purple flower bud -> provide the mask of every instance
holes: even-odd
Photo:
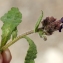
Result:
[[[54,31],[59,30],[60,33],[63,27],[63,23],[62,25],[63,21],[63,17],[59,20],[57,20],[53,17],[45,17],[47,18],[43,20],[42,23],[43,30],[44,30],[50,35],[52,35]]]

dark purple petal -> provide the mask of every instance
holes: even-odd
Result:
[[[63,22],[63,16],[60,21],[61,21],[62,24]]]
[[[62,26],[62,24],[59,29],[59,32],[61,32]]]

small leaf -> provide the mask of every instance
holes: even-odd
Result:
[[[38,32],[41,39],[42,38],[43,38],[45,42],[47,39],[47,37],[46,37],[44,32],[41,30]]]
[[[17,31],[18,31],[16,27],[15,29],[12,33],[12,40],[17,37]]]
[[[10,38],[12,33],[19,24],[20,23],[22,22],[22,15],[19,10],[18,8],[12,7],[10,11],[7,12],[9,13],[3,14],[5,15],[1,17],[2,22],[4,23],[2,27],[2,33],[1,46],[4,46]]]
[[[37,51],[35,43],[28,37],[26,35],[24,38],[28,41],[29,45],[29,50],[28,48],[27,54],[25,58],[25,62],[23,63],[35,63],[34,60],[36,57]]]
[[[35,26],[35,32],[39,31],[38,30],[38,28],[43,17],[43,10],[41,14],[41,15],[38,20]]]
[[[41,30],[38,32],[40,37],[43,38],[44,32]]]

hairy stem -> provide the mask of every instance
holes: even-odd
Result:
[[[0,50],[4,50],[8,48],[10,46],[16,42],[20,39],[27,35],[34,33],[34,30],[30,30],[32,31],[29,31],[17,37],[13,40],[8,43],[0,49]]]

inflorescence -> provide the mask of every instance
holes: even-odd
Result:
[[[45,19],[41,22],[42,24],[42,29],[48,33],[46,34],[52,35],[53,32],[59,30],[60,33],[62,28],[63,28],[63,23],[62,25],[63,21],[63,16],[60,20],[56,20],[56,18],[52,17],[46,17],[46,19]]]

